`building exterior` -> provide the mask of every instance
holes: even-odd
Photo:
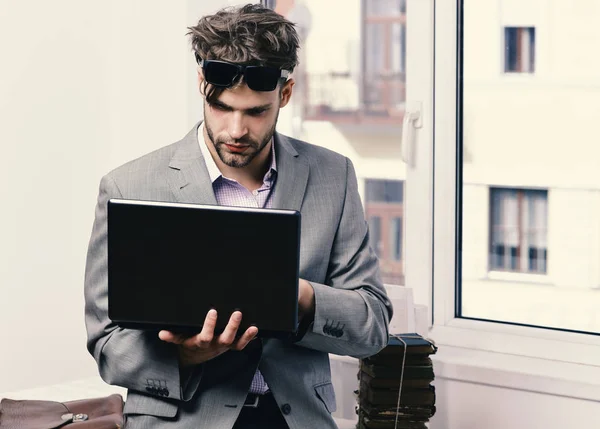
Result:
[[[594,0],[570,2],[501,0],[494,2],[494,7],[470,0],[465,7],[465,28],[463,140],[468,157],[464,162],[463,235],[463,299],[465,313],[471,316],[553,326],[569,329],[600,332],[600,321],[596,315],[600,297],[600,156],[600,131],[596,123],[600,117],[600,60],[594,54],[600,41],[600,30],[595,23],[600,17],[600,5]]]

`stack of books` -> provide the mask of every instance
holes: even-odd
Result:
[[[435,412],[435,388],[431,384],[434,379],[433,365],[429,356],[436,353],[437,347],[430,341],[417,334],[398,334],[390,336],[387,347],[374,356],[360,360],[359,378],[358,403],[358,429],[427,429],[426,424]],[[406,355],[404,353],[406,343]]]

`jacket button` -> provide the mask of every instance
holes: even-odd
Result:
[[[335,337],[339,337],[338,338],[342,336],[343,336],[343,331],[339,329],[337,331],[336,329]]]
[[[325,325],[323,328],[323,332],[328,335],[330,335],[330,328]]]
[[[287,403],[282,405],[281,410],[284,415],[289,415],[291,412],[291,406]]]
[[[162,388],[161,390],[161,394],[166,397],[170,396],[169,395],[169,390],[166,388]]]
[[[155,389],[154,387],[146,387],[145,390],[150,393],[154,393]]]

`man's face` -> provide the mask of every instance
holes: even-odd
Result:
[[[209,138],[222,162],[230,167],[243,168],[251,164],[259,154],[270,148],[269,143],[274,133],[280,108],[286,105],[291,95],[293,81],[288,81],[281,92],[278,86],[274,91],[266,92],[259,92],[251,90],[246,85],[242,85],[224,90],[215,103],[210,104],[205,101],[204,110],[204,124]],[[200,83],[202,87],[202,78],[200,74]]]

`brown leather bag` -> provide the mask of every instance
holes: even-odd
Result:
[[[0,429],[54,429],[58,428],[73,429],[121,429],[123,425],[123,398],[116,393],[107,397],[77,400],[62,403],[60,402],[33,400],[19,400],[3,399],[0,403]]]

